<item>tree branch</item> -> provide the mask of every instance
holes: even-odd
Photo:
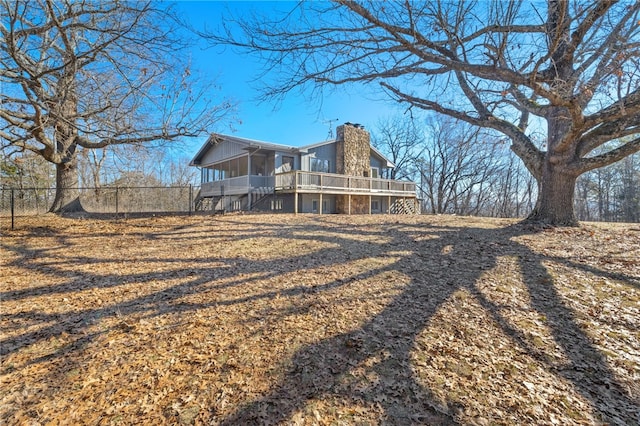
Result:
[[[540,177],[542,172],[542,167],[544,159],[544,155],[518,127],[508,121],[497,118],[491,115],[485,118],[475,117],[463,112],[443,107],[441,104],[409,95],[384,82],[380,84],[395,96],[403,101],[416,106],[422,109],[434,111],[463,121],[479,127],[487,127],[500,131],[509,137],[512,141],[511,150],[522,159],[526,166],[535,177]]]
[[[591,170],[607,166],[621,160],[626,157],[635,153],[640,152],[640,135],[634,139],[615,149],[603,154],[594,157],[582,158],[572,167],[582,173],[587,172]]]

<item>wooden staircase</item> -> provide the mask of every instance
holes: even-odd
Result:
[[[269,205],[264,206],[268,201],[272,199],[275,193],[275,189],[268,187],[261,187],[259,188],[254,188],[250,195],[249,210],[259,210],[270,209]]]
[[[203,197],[199,191],[195,198],[194,203],[194,211],[206,212],[223,213],[225,212],[224,206],[220,202],[223,197],[221,196],[209,196]]]

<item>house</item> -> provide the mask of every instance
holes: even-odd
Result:
[[[385,179],[394,164],[370,144],[370,135],[361,125],[346,123],[336,128],[337,139],[300,147],[295,147],[217,134],[212,134],[189,164],[201,169],[201,189],[196,198],[196,207],[202,210],[231,211],[239,210],[272,211],[298,213],[330,213],[353,214],[390,213],[416,213],[418,206],[416,198],[416,186],[414,182]]]

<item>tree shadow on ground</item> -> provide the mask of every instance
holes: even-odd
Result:
[[[416,338],[426,328],[438,309],[458,291],[463,290],[472,294],[510,338],[512,343],[557,374],[568,380],[591,404],[598,419],[615,424],[624,424],[634,419],[640,407],[617,382],[604,357],[579,326],[571,309],[566,306],[554,285],[554,280],[543,264],[545,257],[514,241],[514,237],[532,232],[525,225],[517,225],[500,229],[429,229],[428,234],[433,236],[419,245],[418,250],[389,267],[411,275],[411,282],[384,310],[356,329],[304,347],[295,354],[283,379],[272,387],[269,393],[237,409],[235,413],[223,420],[221,424],[278,424],[289,420],[312,400],[328,399],[384,408],[384,422],[392,424],[458,424],[457,414],[465,409],[454,401],[445,402],[444,407],[432,397],[432,390],[414,376],[411,353],[416,348]],[[513,326],[502,316],[500,307],[487,299],[476,285],[483,272],[495,267],[497,258],[506,256],[518,258],[523,281],[530,296],[532,308],[545,316],[554,339],[570,361],[559,369],[549,364],[547,357],[531,342],[529,337]],[[393,247],[403,246],[408,240],[408,234],[425,231],[417,228],[410,233],[397,227],[388,231],[394,240],[386,245]],[[374,385],[358,389],[348,383],[354,369],[359,371],[357,375],[375,377]]]
[[[437,401],[434,395],[436,384],[425,383],[415,376],[412,357],[417,339],[437,313],[456,292],[465,291],[472,295],[520,350],[547,366],[548,370],[570,382],[591,405],[597,418],[609,423],[624,423],[633,419],[640,406],[617,381],[605,358],[581,328],[571,309],[564,303],[544,262],[559,261],[533,252],[514,238],[533,232],[530,228],[520,225],[497,229],[467,228],[392,223],[381,231],[372,231],[369,225],[337,224],[327,219],[286,226],[224,219],[243,230],[224,238],[248,240],[269,235],[290,242],[298,241],[332,244],[309,255],[301,254],[281,262],[276,269],[272,260],[262,260],[220,257],[214,259],[218,266],[192,259],[198,267],[181,270],[179,258],[173,271],[100,275],[90,272],[76,273],[73,279],[54,286],[41,286],[4,292],[1,300],[21,300],[44,295],[63,295],[79,289],[116,287],[129,282],[148,282],[167,279],[179,279],[180,283],[154,292],[109,305],[61,314],[47,315],[32,311],[3,315],[3,320],[20,322],[25,318],[45,325],[37,330],[11,334],[0,342],[2,355],[11,354],[50,336],[57,336],[70,330],[84,330],[97,321],[133,315],[148,318],[168,313],[189,314],[205,308],[233,305],[244,306],[258,300],[305,295],[312,297],[388,271],[402,272],[410,279],[397,296],[380,311],[356,328],[305,346],[296,352],[279,382],[274,384],[268,393],[237,408],[234,413],[220,420],[224,424],[274,424],[288,422],[312,400],[329,399],[341,404],[380,408],[387,424],[457,424],[464,408],[454,401]],[[552,336],[569,361],[560,368],[550,363],[525,334],[503,317],[503,311],[477,287],[482,274],[496,266],[498,259],[505,256],[518,259],[522,281],[529,295],[532,308],[545,316]],[[352,276],[328,280],[319,285],[293,285],[284,291],[265,289],[233,299],[184,302],[183,297],[218,289],[247,286],[258,280],[277,278],[294,271],[333,266],[369,256],[393,258],[397,260]],[[90,263],[106,262],[98,256],[69,259],[43,265],[36,263],[41,249],[4,246],[18,256],[9,266],[39,268],[43,274],[64,278],[68,266],[75,262]],[[88,333],[45,356],[32,359],[34,363],[66,358],[81,351],[108,329],[98,333]],[[189,228],[179,227],[164,234],[148,231],[146,238],[157,240],[172,237],[189,240]],[[365,386],[355,385],[350,379],[354,371],[376,378]],[[257,278],[238,276],[238,270],[258,274]],[[206,243],[220,244],[221,240],[213,234]],[[277,311],[267,315],[287,317],[288,311]],[[589,272],[605,276],[606,272],[590,268]],[[170,263],[172,259],[159,259],[158,263]],[[363,290],[363,297],[376,297]],[[63,235],[57,241],[68,244]]]

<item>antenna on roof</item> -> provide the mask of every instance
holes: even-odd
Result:
[[[328,120],[324,120],[323,123],[323,124],[327,124],[329,125],[328,138],[328,139],[332,139],[334,136],[333,137],[333,132],[332,123],[335,122],[339,121],[339,119],[332,119]]]

